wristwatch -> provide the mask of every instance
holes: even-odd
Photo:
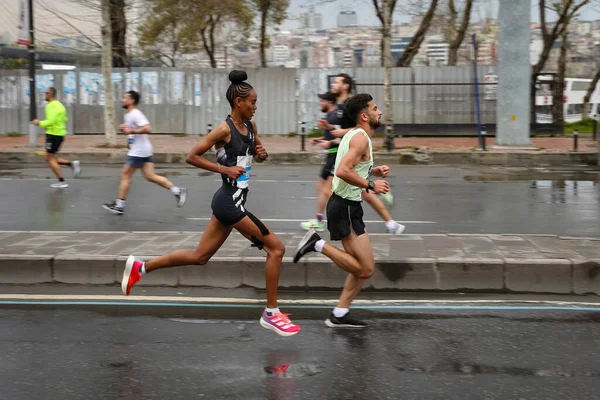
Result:
[[[368,186],[367,191],[369,190],[373,190],[374,188],[374,182],[371,180],[368,181]]]

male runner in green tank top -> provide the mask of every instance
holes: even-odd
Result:
[[[332,240],[341,240],[345,251],[326,243],[314,229],[309,230],[298,246],[294,259],[295,264],[303,255],[312,252],[320,252],[325,255],[341,268],[349,273],[340,298],[330,317],[325,322],[327,326],[335,328],[361,328],[367,326],[364,322],[353,318],[349,312],[350,304],[358,294],[365,281],[374,273],[374,256],[368,234],[363,221],[362,198],[363,189],[378,193],[387,193],[390,185],[384,180],[370,181],[370,175],[384,178],[388,176],[390,169],[386,166],[373,167],[373,158],[371,138],[376,128],[380,126],[381,112],[369,94],[364,93],[355,95],[346,102],[348,112],[358,125],[344,135],[338,149],[332,186],[332,195],[327,204],[327,225]]]

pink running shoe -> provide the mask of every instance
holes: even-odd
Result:
[[[292,336],[296,334],[301,330],[300,326],[293,324],[287,316],[290,314],[276,313],[271,316],[270,317],[265,309],[260,320],[261,327],[272,330],[278,334],[282,336]]]
[[[121,285],[123,294],[129,295],[132,287],[140,281],[141,277],[140,268],[144,265],[144,261],[136,258],[132,255],[130,255],[126,263],[125,270],[124,269]]]

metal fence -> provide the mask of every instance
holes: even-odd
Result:
[[[209,124],[216,127],[231,111],[225,95],[228,84],[228,70],[216,69],[181,70],[171,69],[139,68],[134,70],[114,69],[112,77],[116,94],[117,120],[121,122],[123,115],[119,100],[127,90],[138,90],[141,96],[140,109],[147,115],[153,126],[153,132],[169,134],[177,133],[198,134],[207,132]],[[249,81],[258,91],[258,110],[255,117],[260,134],[285,134],[299,131],[303,121],[309,131],[321,116],[317,94],[327,90],[330,77],[344,71],[354,77],[358,85],[357,91],[370,92],[384,111],[383,68],[317,68],[303,69],[269,68],[248,70]],[[472,125],[476,124],[473,70],[470,66],[456,67],[393,68],[393,103],[394,123],[406,133],[423,131],[422,127],[440,127]],[[58,97],[66,106],[69,115],[68,132],[76,134],[103,134],[104,80],[100,69],[83,69],[75,71],[40,72],[36,78],[38,115],[43,117],[44,98],[43,94],[47,87],[57,87]],[[0,71],[0,134],[28,131],[29,101],[29,87],[27,71]],[[495,98],[481,95],[482,123],[495,124]],[[493,67],[484,67],[479,70],[479,82],[483,83],[486,75],[493,71]]]

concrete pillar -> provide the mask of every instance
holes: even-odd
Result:
[[[522,0],[501,0],[499,4],[499,21],[500,27],[498,49],[498,60],[497,64],[498,76],[497,103],[497,121],[496,146],[531,146],[529,125],[530,115],[530,82],[531,76],[530,53],[530,36],[531,2]]]

